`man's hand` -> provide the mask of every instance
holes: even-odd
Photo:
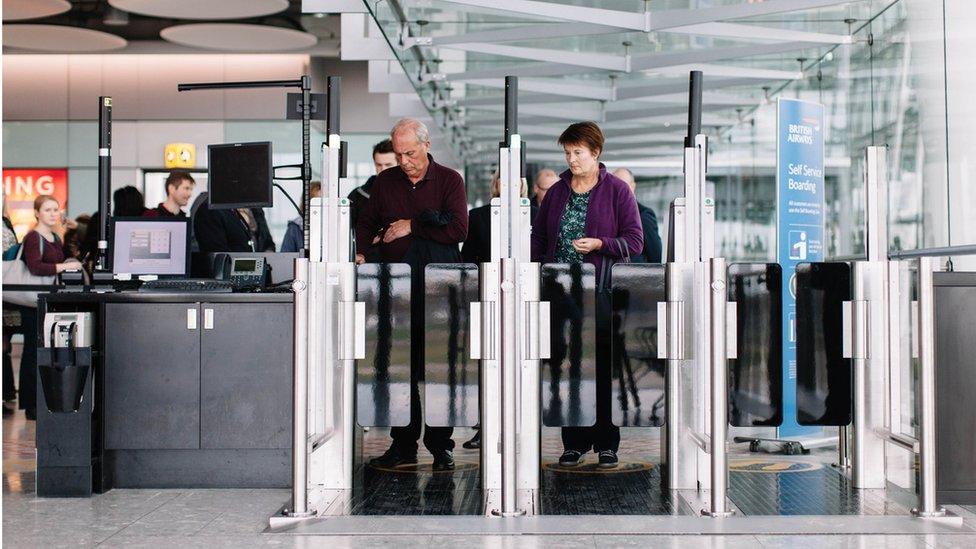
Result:
[[[391,224],[386,230],[383,237],[384,243],[388,243],[411,234],[411,220],[405,219],[401,219]]]
[[[365,263],[365,258],[363,254],[356,254],[355,258],[355,262],[358,266]]]
[[[585,255],[602,248],[602,240],[595,238],[581,238],[573,241],[572,243],[575,250],[580,253]]]

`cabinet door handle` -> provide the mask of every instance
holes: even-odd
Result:
[[[187,330],[197,330],[197,308],[187,308]]]
[[[204,311],[204,330],[212,330],[214,327],[214,313],[213,309],[205,308]]]

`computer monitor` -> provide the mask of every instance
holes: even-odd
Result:
[[[269,207],[273,206],[272,189],[273,170],[272,161],[272,150],[270,142],[253,142],[209,145],[208,152],[209,207],[215,209],[226,209],[256,207]]]
[[[112,270],[115,275],[123,274],[133,276],[154,275],[161,277],[186,277],[189,270],[190,231],[188,218],[176,218],[115,217],[110,220]]]

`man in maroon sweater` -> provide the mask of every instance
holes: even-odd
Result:
[[[466,239],[468,225],[467,204],[463,178],[457,172],[436,163],[429,153],[430,145],[429,131],[421,121],[404,118],[396,124],[390,135],[399,165],[385,170],[378,175],[371,188],[371,197],[358,217],[356,228],[357,249],[356,262],[363,263],[371,250],[386,263],[406,262],[410,264],[412,276],[411,365],[411,410],[409,426],[391,428],[392,445],[385,454],[370,461],[373,465],[387,467],[417,462],[417,441],[420,436],[422,417],[419,386],[424,377],[424,293],[423,272],[427,263],[460,262],[459,244]],[[434,457],[434,470],[454,469],[452,427],[425,427],[424,444]]]
[[[143,216],[148,217],[186,217],[186,213],[182,209],[188,205],[195,186],[195,181],[189,173],[184,171],[174,171],[170,173],[165,182],[165,188],[167,196],[166,200],[153,209],[146,210]]]

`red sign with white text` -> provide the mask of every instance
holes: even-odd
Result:
[[[33,228],[36,223],[33,207],[34,201],[39,195],[51,195],[58,200],[62,209],[66,211],[68,194],[68,171],[64,168],[36,169],[2,169],[4,201],[8,215],[20,240]]]

